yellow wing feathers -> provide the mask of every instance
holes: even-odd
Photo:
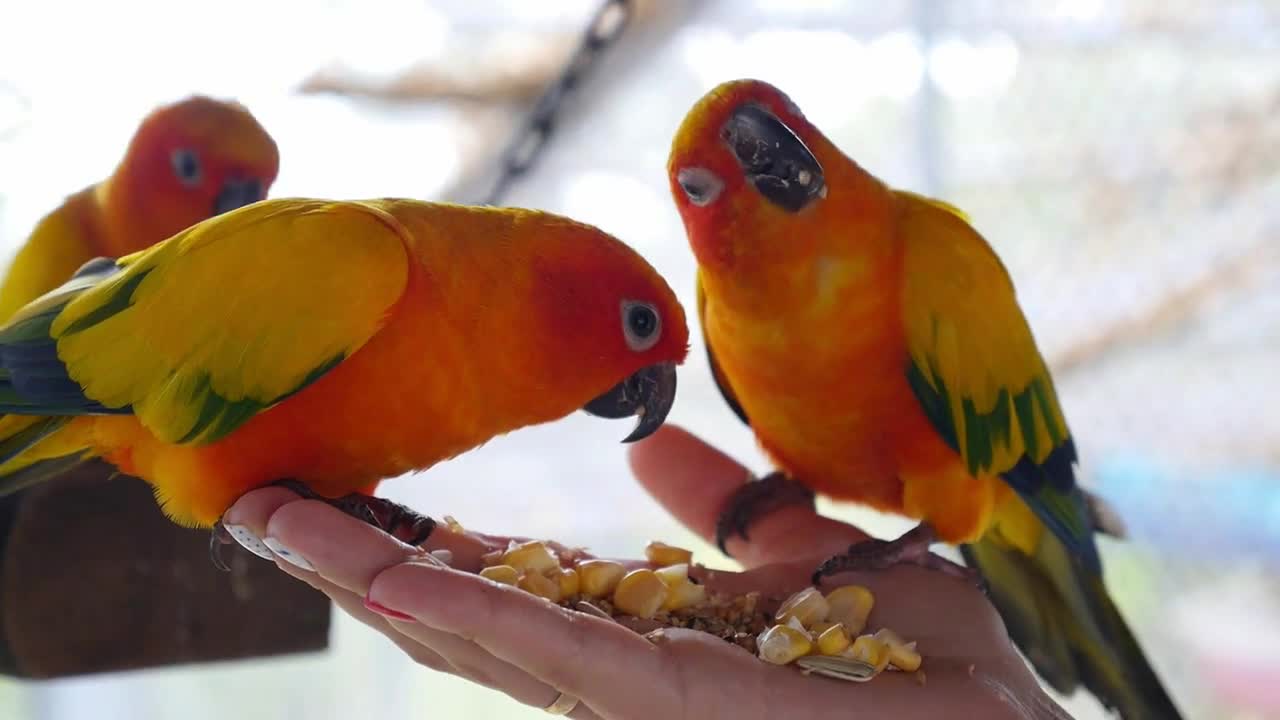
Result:
[[[912,386],[938,431],[962,454],[971,472],[1003,473],[1015,466],[1024,453],[1037,464],[1068,439],[1069,433],[1049,375],[1020,307],[1008,272],[984,239],[951,207],[904,192],[902,199],[901,229],[905,236],[905,271],[903,309],[907,343],[911,358]]]
[[[124,270],[73,299],[52,323],[50,335],[57,341],[57,355],[86,396],[108,407],[131,406],[144,425],[166,442],[196,442],[217,439],[263,408],[300,389],[355,350],[377,332],[390,309],[403,294],[408,275],[406,240],[398,222],[372,203],[273,200],[252,205],[187,230],[154,247],[120,260]]]

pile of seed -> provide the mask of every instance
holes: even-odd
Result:
[[[767,662],[780,665],[795,664],[804,671],[850,681],[867,681],[887,669],[918,671],[922,663],[914,642],[908,643],[886,627],[872,634],[864,633],[875,600],[869,589],[854,584],[837,588],[826,595],[809,586],[791,596],[772,614],[764,610],[759,591],[731,597],[711,592],[689,575],[692,552],[655,541],[646,546],[645,557],[652,567],[629,570],[619,562],[559,556],[546,542],[530,541],[485,555],[480,575],[492,581],[512,585],[566,607],[615,621],[644,634],[663,627],[686,628],[704,632],[741,646]]]

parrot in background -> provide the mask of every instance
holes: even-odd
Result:
[[[869,540],[822,564],[813,580],[844,570],[871,570],[909,561],[967,576],[973,572],[927,552],[932,541],[959,545],[966,563],[981,576],[1013,639],[1050,686],[1069,694],[1082,684],[1129,720],[1181,717],[1107,593],[1094,536],[1106,514],[1075,482],[1076,450],[1049,375],[1001,260],[963,214],[942,202],[888,187],[837,149],[779,89],[760,81],[743,80],[721,84],[697,102],[680,125],[669,156],[669,184],[698,264],[697,306],[713,376],[733,411],[748,425],[780,471],[745,486],[728,502],[717,531],[720,545],[733,533],[745,535],[751,519],[781,504],[813,501],[814,491],[919,520],[919,525],[895,541]]]
[[[607,418],[640,417],[627,442],[647,436],[662,424],[675,398],[677,366],[688,352],[688,331],[683,309],[662,277],[633,249],[596,228],[548,213],[388,199],[346,202],[283,198],[264,201],[204,221],[140,253],[87,263],[71,281],[21,309],[0,331],[0,413],[0,478],[0,493],[44,479],[47,469],[97,456],[150,483],[167,517],[184,526],[215,528],[211,547],[227,540],[219,518],[236,499],[251,489],[279,482],[419,544],[429,535],[435,522],[371,494],[379,480],[431,466],[519,427],[556,420],[579,408]]]
[[[263,199],[277,176],[279,159],[276,144],[247,109],[236,103],[196,96],[153,110],[142,122],[118,167],[108,179],[72,195],[40,221],[15,258],[0,286],[0,320],[6,320],[25,304],[68,280],[81,265],[96,257],[116,257],[142,250],[206,218]]]

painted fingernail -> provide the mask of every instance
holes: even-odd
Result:
[[[303,570],[310,571],[316,570],[306,559],[296,552],[288,548],[275,538],[267,537],[263,541],[267,548],[277,556],[285,560],[291,564]]]
[[[396,610],[392,609],[380,604],[366,596],[363,601],[364,606],[368,609],[374,612],[392,619],[411,622],[416,620],[412,616]]]
[[[241,547],[266,560],[274,560],[274,555],[267,545],[246,526],[240,525],[224,525],[225,530]]]

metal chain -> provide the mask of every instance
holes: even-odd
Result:
[[[568,94],[576,88],[586,72],[598,62],[601,54],[618,40],[631,18],[633,8],[630,0],[606,0],[592,19],[578,47],[559,76],[538,99],[530,114],[502,153],[500,173],[493,187],[481,204],[498,205],[515,180],[527,173],[539,155],[543,152],[554,129],[557,114]]]

